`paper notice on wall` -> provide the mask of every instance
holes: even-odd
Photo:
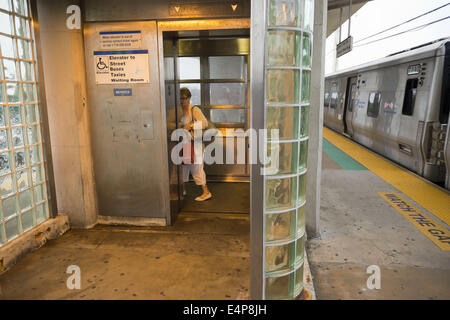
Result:
[[[102,50],[119,49],[141,49],[141,42],[142,36],[141,31],[105,31],[100,33],[100,47]]]
[[[96,84],[110,84],[125,83],[129,84],[138,83],[149,83],[149,77],[148,50],[123,50],[119,51],[94,51],[94,57]]]

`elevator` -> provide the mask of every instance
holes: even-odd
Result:
[[[249,29],[220,29],[218,30],[163,31],[164,67],[165,84],[164,89],[168,133],[169,159],[177,141],[171,141],[173,129],[180,128],[181,107],[179,101],[179,92],[181,88],[187,88],[192,92],[191,105],[198,107],[219,132],[213,141],[218,145],[214,155],[223,163],[204,163],[207,183],[213,193],[213,199],[203,203],[194,202],[195,195],[199,195],[200,188],[190,181],[183,187],[182,168],[169,161],[169,173],[172,215],[181,212],[249,213],[249,178],[248,139],[245,134],[249,127],[249,33]],[[211,142],[204,142],[205,154],[212,147]],[[245,146],[244,150],[238,150],[239,146]],[[183,197],[183,190],[188,192]]]
[[[134,222],[139,221],[162,225],[174,224],[177,214],[184,208],[191,212],[249,212],[249,185],[248,140],[243,133],[249,128],[249,60],[250,48],[248,18],[226,22],[227,29],[221,29],[221,20],[208,20],[194,26],[180,21],[93,22],[84,24],[86,69],[89,102],[92,107],[90,115],[94,164],[99,216],[104,220]],[[171,132],[179,126],[180,115],[179,92],[181,87],[188,87],[192,93],[191,104],[200,108],[202,112],[218,129],[217,141],[220,145],[225,163],[227,154],[236,159],[238,140],[245,142],[245,155],[242,163],[219,164],[205,164],[205,170],[208,183],[219,197],[208,203],[198,204],[191,199],[198,191],[192,182],[188,182],[189,196],[184,199],[180,165],[175,165],[170,157],[171,151],[177,142],[171,141]],[[241,195],[238,208],[234,207],[228,199],[235,194]]]

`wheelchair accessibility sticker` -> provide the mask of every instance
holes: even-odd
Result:
[[[95,75],[97,84],[133,83],[149,83],[148,50],[122,50],[120,51],[94,51]]]
[[[109,62],[110,61],[106,58],[98,57],[96,67],[97,65],[97,70],[101,71],[103,70],[107,71]],[[105,59],[108,62],[106,63],[105,64]]]

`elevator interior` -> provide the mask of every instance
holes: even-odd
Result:
[[[168,31],[163,33],[165,86],[164,84],[167,126],[170,191],[172,222],[179,212],[249,213],[249,181],[248,140],[242,135],[249,127],[249,52],[249,29],[232,29],[232,30]],[[192,92],[191,105],[198,106],[219,131],[215,141],[222,151],[224,164],[204,164],[208,187],[213,195],[213,199],[203,202],[197,202],[193,199],[200,194],[201,190],[191,179],[185,186],[188,195],[183,196],[182,166],[173,164],[170,159],[170,152],[178,142],[171,141],[172,130],[180,127],[181,109],[179,98],[179,90],[184,87]],[[245,144],[245,163],[242,163],[243,158],[237,151],[239,143]],[[225,163],[231,153],[234,160],[230,165]],[[205,147],[210,143],[206,142]]]

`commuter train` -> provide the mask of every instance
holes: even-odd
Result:
[[[450,38],[438,40],[391,55],[379,60],[328,75],[325,80],[324,101],[324,125],[347,136],[370,149],[399,164],[433,182],[450,189],[450,132],[448,124],[450,104]]]

